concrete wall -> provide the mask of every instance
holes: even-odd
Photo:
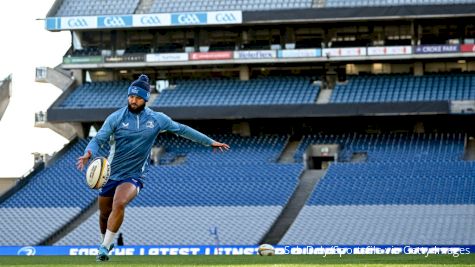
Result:
[[[0,196],[3,195],[3,194],[14,186],[15,186],[19,178],[0,178]]]

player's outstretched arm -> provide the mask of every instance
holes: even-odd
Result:
[[[212,141],[214,142],[210,145],[214,148],[212,149],[218,149],[222,152],[230,149],[230,146],[228,144],[222,143],[216,141]]]
[[[78,170],[82,171],[90,158],[92,154],[90,150],[88,150],[85,154],[77,159],[77,161],[76,166]]]

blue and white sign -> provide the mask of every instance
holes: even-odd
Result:
[[[216,12],[200,12],[178,13],[139,14],[131,15],[90,16],[70,17],[50,17],[46,19],[45,24],[46,29],[52,31],[66,30],[83,29],[125,28],[136,27],[162,27],[171,26],[210,25],[242,24],[242,11],[218,11]]]
[[[416,54],[428,54],[447,53],[456,53],[460,51],[460,46],[458,45],[418,45],[420,46],[416,46],[415,51]]]
[[[171,14],[171,24],[174,25],[193,25],[208,24],[207,15],[206,11],[201,13],[179,13]]]
[[[54,17],[50,17],[45,20],[45,28],[50,31],[57,31],[62,29],[61,26],[61,18]]]
[[[322,53],[322,49],[287,49],[283,50],[279,50],[278,53],[278,57],[281,58],[298,58],[317,57],[321,57]]]
[[[27,247],[22,247],[17,251],[17,255],[22,256],[32,256],[36,255],[36,248],[31,246],[25,246]]]
[[[93,17],[71,17],[69,18],[61,18],[61,28],[68,29],[89,29],[96,28],[97,26],[97,20]]]
[[[127,16],[99,16],[97,20],[97,24],[99,28],[123,28],[132,27],[133,25],[133,19],[131,15]]]
[[[242,12],[240,11],[221,11],[219,12],[208,12],[208,24],[241,24],[242,22]]]
[[[452,245],[448,246],[432,245],[364,245],[357,246],[335,245],[294,245],[290,246],[284,245],[275,246],[275,253],[278,255],[302,255],[307,254],[327,256],[328,255],[348,255],[352,254],[371,255],[394,254],[408,254],[423,255],[448,254],[457,257],[474,253],[475,249],[475,245]],[[111,252],[111,255],[153,255],[157,256],[174,255],[257,255],[258,246],[155,246],[123,246],[114,248]],[[57,255],[83,256],[90,255],[98,255],[98,250],[97,246],[27,246],[23,247],[19,246],[0,246],[0,256],[34,256]]]
[[[82,29],[94,29],[98,27],[97,24],[97,17],[63,17],[59,18],[47,18],[46,23],[45,21],[47,30],[57,31],[58,30]]]
[[[133,16],[133,23],[132,23],[134,27],[152,27],[167,26],[171,25],[169,23],[171,19],[171,15],[169,14],[145,14],[143,15],[137,15]]]

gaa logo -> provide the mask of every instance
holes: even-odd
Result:
[[[215,18],[217,22],[237,22],[237,20],[235,16],[231,13],[218,13],[215,17]]]
[[[178,15],[178,23],[181,24],[198,24],[202,23],[199,16],[196,14],[180,14],[182,15]]]
[[[105,17],[104,20],[104,25],[108,27],[119,27],[126,26],[126,24],[124,20],[121,17],[117,16],[111,16],[109,17]]]
[[[67,25],[72,28],[83,28],[88,27],[88,25],[87,21],[83,18],[72,18],[67,20]]]
[[[25,246],[27,247],[23,247],[18,250],[17,255],[22,256],[22,255],[25,256],[34,256],[36,254],[36,250],[35,248],[30,246]]]
[[[141,24],[144,25],[158,25],[162,24],[159,17],[157,16],[142,16],[140,19]]]

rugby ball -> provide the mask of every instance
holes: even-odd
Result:
[[[86,181],[88,186],[92,189],[97,189],[101,188],[105,185],[109,178],[110,174],[110,164],[109,164],[107,159],[103,157],[99,157],[94,159],[93,159],[91,163],[89,165],[86,172]]]
[[[268,244],[263,244],[258,247],[258,254],[262,256],[271,256],[275,255],[275,249],[272,245]]]

